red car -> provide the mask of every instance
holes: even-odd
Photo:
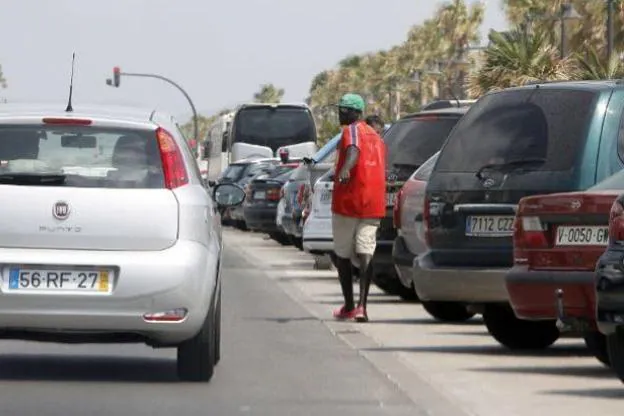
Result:
[[[552,329],[556,326],[563,331],[581,332],[589,349],[604,364],[609,364],[605,337],[597,331],[595,316],[595,300],[594,279],[597,260],[604,253],[609,237],[609,214],[612,204],[621,191],[606,189],[600,184],[587,191],[526,197],[520,200],[514,224],[514,265],[506,277],[506,284],[512,306],[517,317],[524,320],[544,321],[544,337],[551,337],[554,344],[559,334]]]

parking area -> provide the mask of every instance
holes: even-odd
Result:
[[[224,229],[225,244],[241,252],[270,278],[278,282],[281,288],[319,320],[338,337],[355,349],[417,402],[430,401],[433,396],[443,395],[466,414],[482,416],[545,414],[552,415],[586,415],[592,413],[605,416],[622,414],[619,400],[624,394],[620,381],[591,355],[580,338],[562,338],[551,348],[536,352],[512,352],[503,348],[488,333],[478,316],[463,324],[444,324],[434,321],[418,303],[410,303],[384,294],[375,287],[371,288],[369,307],[370,323],[334,322],[330,312],[342,303],[336,272],[332,270],[315,270],[313,257],[291,246],[285,247],[259,233],[242,232],[228,227]],[[432,414],[452,414],[453,410],[448,403],[427,403]]]

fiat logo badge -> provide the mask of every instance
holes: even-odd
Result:
[[[52,212],[54,217],[59,220],[64,220],[68,218],[70,213],[70,207],[68,203],[64,201],[57,201],[53,206]]]
[[[574,200],[570,203],[570,207],[574,210],[576,210],[580,208],[581,206],[581,202],[578,200]]]

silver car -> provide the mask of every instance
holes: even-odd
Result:
[[[5,106],[0,107],[0,258],[0,338],[74,343],[139,342],[153,347],[177,347],[178,376],[186,381],[209,381],[220,356],[221,250],[221,227],[216,204],[204,186],[192,152],[174,119],[156,112],[119,109],[77,108],[75,112],[39,108]]]

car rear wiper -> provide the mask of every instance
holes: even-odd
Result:
[[[495,163],[487,164],[483,166],[477,171],[475,175],[478,179],[483,180],[482,172],[486,170],[492,169],[501,170],[508,169],[512,171],[517,169],[526,167],[528,165],[539,165],[544,164],[547,160],[544,158],[527,158],[521,159],[511,160],[506,162],[500,163]]]
[[[57,185],[64,184],[67,178],[67,175],[63,174],[28,173],[5,173],[0,175],[0,184],[34,185]]]

